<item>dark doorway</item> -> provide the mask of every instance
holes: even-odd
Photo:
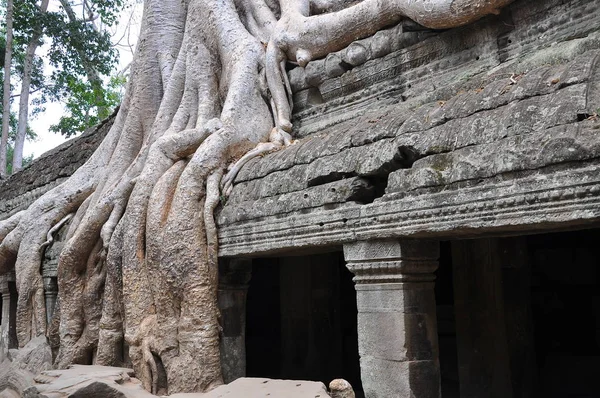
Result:
[[[600,369],[600,241],[600,228],[578,231],[512,237],[451,241],[451,255],[448,259],[443,246],[436,290],[440,336],[440,359],[444,396],[458,396],[454,384],[454,369],[458,369],[460,397],[504,397],[585,398],[600,397],[600,380],[597,376]],[[446,324],[452,317],[442,307],[450,305],[452,296],[454,301],[455,346],[451,344],[450,327]],[[457,367],[453,368],[450,360],[453,346],[457,352]],[[451,260],[451,272],[443,264]],[[447,282],[449,278],[453,280],[452,287]]]
[[[246,339],[247,373],[248,377],[261,377],[320,381],[326,384],[336,378],[343,378],[349,381],[360,397],[362,391],[358,353],[356,296],[351,274],[345,266],[342,253],[337,252],[316,255],[261,259],[253,260],[252,273],[247,301],[247,320]]]
[[[600,291],[600,229],[573,232],[548,234],[527,237],[532,267],[532,309],[534,328],[535,350],[539,381],[537,397],[585,398],[600,397]]]
[[[8,348],[18,348],[17,329],[16,331],[17,319],[17,312],[18,294],[16,284],[17,283],[13,281],[8,281],[8,288],[10,296],[9,315],[9,335]]]
[[[451,243],[448,241],[444,241],[440,243],[440,252],[439,265],[436,275],[435,290],[439,353],[442,398],[459,398],[459,384],[456,333],[455,317],[454,310],[454,300]]]

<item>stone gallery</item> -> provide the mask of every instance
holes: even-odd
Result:
[[[600,16],[599,0],[281,0],[209,0],[145,1],[143,28],[127,93],[119,110],[100,126],[42,156],[29,167],[0,182],[0,290],[1,294],[0,397],[146,397],[191,392],[196,396],[359,397],[600,397]]]

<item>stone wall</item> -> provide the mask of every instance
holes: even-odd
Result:
[[[600,221],[599,137],[600,79],[600,5],[597,1],[517,0],[499,14],[465,27],[443,31],[432,31],[410,24],[390,28],[326,58],[290,72],[295,94],[295,124],[300,141],[288,149],[251,161],[238,176],[231,196],[219,215],[221,255],[248,255],[313,246],[325,246],[366,239],[397,237],[463,237],[579,226]]]
[[[44,154],[27,167],[11,176],[0,181],[0,220],[28,207],[32,202],[46,192],[58,185],[67,178],[88,159],[100,143],[112,125],[114,114],[98,126],[88,130],[78,137],[70,140]]]

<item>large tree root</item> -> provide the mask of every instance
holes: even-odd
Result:
[[[290,89],[286,89],[285,74],[281,72],[281,63],[286,60],[293,61],[303,66],[313,59],[321,58],[348,45],[353,41],[372,35],[384,27],[398,22],[404,18],[409,18],[428,28],[443,29],[468,24],[486,15],[498,13],[501,8],[515,0],[364,0],[354,5],[332,13],[309,16],[310,5],[308,0],[282,0],[282,15],[269,42],[267,52],[267,78],[269,88],[275,102],[278,124],[286,130],[291,124],[291,107],[288,97]],[[330,7],[335,8],[335,3]]]
[[[495,11],[512,0],[365,0],[361,1],[309,0],[147,0],[140,41],[126,95],[110,132],[92,157],[63,184],[42,196],[30,208],[0,222],[0,274],[15,269],[19,293],[17,330],[20,347],[36,336],[47,334],[54,347],[59,346],[54,366],[65,367],[74,363],[125,364],[127,354],[146,389],[156,393],[206,391],[222,383],[219,355],[219,315],[217,303],[218,237],[213,213],[223,195],[229,195],[236,175],[249,160],[291,144],[292,94],[285,67],[287,61],[303,66],[407,16],[428,27],[443,28],[464,24]],[[51,326],[47,329],[40,267],[44,248],[53,244],[52,235],[70,219],[58,269],[59,298]]]

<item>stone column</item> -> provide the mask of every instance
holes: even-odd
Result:
[[[47,324],[50,324],[56,303],[58,294],[57,275],[58,259],[63,246],[63,243],[59,241],[54,241],[52,245],[45,250],[44,257],[42,264],[42,273],[45,297]]]
[[[358,312],[358,340],[362,383],[367,398],[407,397],[426,398],[440,398],[440,377],[434,283],[439,255],[439,241],[387,240],[372,240],[344,245],[344,253],[348,268],[355,276]]]
[[[9,348],[16,348],[18,345],[16,333],[16,324],[17,294],[14,273],[11,273],[0,276],[0,292],[2,299],[2,315],[0,329],[0,350],[2,354],[7,353]]]
[[[57,277],[44,277],[43,280],[44,289],[45,297],[46,315],[47,319],[47,325],[49,325],[51,321],[54,310],[56,304],[58,292]]]
[[[2,301],[1,313],[0,330],[0,362],[4,361],[8,352],[8,331],[9,321],[10,295],[8,290],[7,275],[0,275],[0,297]]]
[[[251,260],[243,259],[230,259],[222,262],[219,268],[219,278],[218,301],[221,314],[221,321],[223,329],[221,343],[221,363],[224,382],[228,383],[246,375],[246,357],[245,340],[246,318],[246,301],[248,286],[250,280],[252,267]]]

